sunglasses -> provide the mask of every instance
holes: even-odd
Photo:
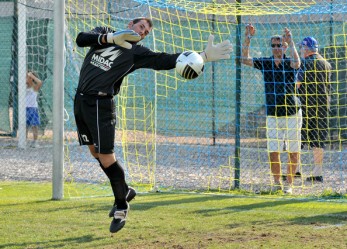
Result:
[[[273,48],[277,47],[278,48],[282,47],[282,44],[271,44],[272,49]]]

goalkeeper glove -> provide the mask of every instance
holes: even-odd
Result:
[[[224,59],[228,59],[230,58],[230,54],[233,50],[232,45],[229,40],[226,40],[222,42],[215,45],[213,44],[214,36],[210,35],[208,39],[208,44],[206,48],[201,54],[201,55],[204,60],[204,62],[210,62],[219,60]]]
[[[141,36],[134,31],[132,30],[122,30],[124,31],[119,31],[112,33],[108,33],[107,36],[107,42],[110,43],[115,44],[127,49],[131,49],[132,47],[131,43],[128,42],[136,42],[140,41],[141,37]]]

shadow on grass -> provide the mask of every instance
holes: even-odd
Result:
[[[0,248],[14,248],[12,247],[19,248],[61,248],[67,245],[68,244],[77,244],[81,246],[82,249],[83,247],[83,243],[88,243],[93,241],[94,242],[98,240],[102,240],[105,238],[99,237],[100,238],[95,237],[92,235],[87,235],[85,236],[77,237],[73,238],[69,238],[60,240],[54,239],[56,240],[50,240],[38,242],[33,242],[13,243],[9,243],[0,245]]]
[[[1,208],[2,207],[9,207],[25,205],[35,204],[39,204],[50,203],[56,200],[47,199],[45,200],[31,200],[19,201],[15,203],[8,203],[6,204],[0,203]]]
[[[265,203],[263,199],[254,199],[254,203],[242,205],[236,202],[233,203],[234,205],[218,209],[219,208],[212,208],[214,209],[209,208],[201,210],[196,211],[196,213],[204,215],[211,215],[214,213],[219,212],[217,213],[226,212],[224,213],[231,212],[246,212],[251,210],[260,209],[267,209],[269,208],[274,209],[279,206],[288,205],[299,204],[311,202],[310,200],[305,200],[285,199],[286,200],[280,199],[274,199],[271,201],[265,201]]]
[[[202,195],[192,194],[190,197],[189,194],[167,193],[157,193],[153,194],[149,194],[139,195],[130,203],[131,209],[135,209],[144,211],[163,206],[182,205],[187,204],[200,203],[200,210],[195,212],[202,214],[207,214],[211,212],[219,212],[223,210],[230,212],[230,211],[237,212],[247,211],[256,209],[273,208],[278,206],[309,203],[318,201],[315,199],[300,199],[276,197],[269,197],[268,199],[265,197],[249,197],[241,196],[219,195],[210,195],[200,194]],[[92,205],[88,206],[89,210],[87,211],[99,211],[102,209],[106,211],[110,210],[113,204],[113,198],[110,198],[110,204],[105,206],[102,200],[99,205],[94,205],[96,210],[92,210]],[[217,201],[221,201],[224,200],[233,200],[232,206],[222,208],[216,203],[214,208],[210,208],[213,204],[209,202]],[[161,198],[161,194],[166,200],[153,200],[149,202],[144,201],[147,195],[150,198],[154,197]],[[247,202],[254,202],[252,203],[243,205],[236,201],[238,199],[243,200],[247,199]],[[225,201],[223,205],[225,207]]]
[[[275,209],[280,206],[310,203],[316,203],[317,199],[302,199],[274,197],[260,197],[231,196],[229,195],[207,195],[203,194],[199,195],[195,194],[179,193],[155,193],[151,194],[139,194],[131,203],[131,209],[144,211],[163,206],[169,206],[190,204],[199,203],[194,213],[202,215],[213,215],[213,213],[244,212],[259,209]],[[30,209],[31,205],[35,206],[40,203],[39,209],[42,208],[47,212],[56,212],[78,208],[81,212],[86,213],[103,212],[108,213],[112,207],[114,201],[112,197],[104,197],[100,198],[74,199],[75,200],[68,199],[61,201],[47,200],[42,200],[30,201],[13,204],[8,204],[0,205],[4,207],[12,206],[25,205]],[[216,203],[210,203],[217,201],[223,201],[223,207],[221,207]],[[156,198],[158,200],[146,201],[146,196],[150,199]],[[236,200],[239,199],[243,201],[243,203],[247,200],[247,204],[243,204]],[[59,205],[63,202],[69,203],[66,205]],[[231,200],[230,204],[225,202],[225,200]],[[57,205],[51,206],[57,201]],[[93,202],[84,203],[89,200]],[[47,203],[50,206],[46,206]]]
[[[328,224],[334,226],[347,226],[347,212],[338,212],[336,213],[330,213],[305,217],[301,216],[293,219],[290,221],[294,224],[305,225],[316,225],[317,227],[321,227],[325,225],[323,224]]]

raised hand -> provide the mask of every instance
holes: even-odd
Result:
[[[282,41],[287,43],[289,46],[292,42],[292,35],[291,31],[287,28],[285,28],[284,31],[284,33],[282,37]]]
[[[253,37],[255,35],[256,31],[255,27],[251,24],[247,24],[245,30],[245,36],[249,38]]]

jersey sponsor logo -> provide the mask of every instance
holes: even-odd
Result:
[[[91,59],[90,63],[95,66],[105,71],[106,71],[110,70],[115,59],[121,55],[122,53],[122,51],[117,49],[114,47],[108,47],[108,48],[97,50],[96,50]]]

